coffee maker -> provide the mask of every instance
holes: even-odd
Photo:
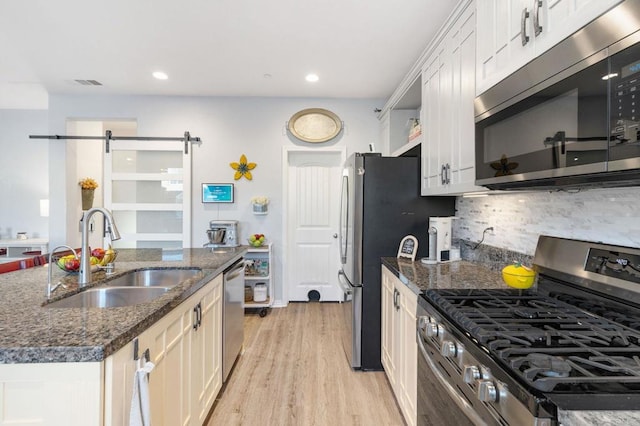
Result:
[[[447,217],[429,217],[429,224],[428,232],[429,242],[429,257],[422,259],[422,262],[429,264],[444,262],[458,259],[452,259],[451,254],[452,236],[452,220],[457,218],[453,216]]]
[[[238,239],[238,221],[232,220],[213,220],[209,222],[209,228],[207,232],[209,243],[205,244],[205,247],[235,247],[239,246]]]

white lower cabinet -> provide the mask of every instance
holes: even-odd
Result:
[[[408,425],[415,425],[417,420],[417,359],[416,320],[417,296],[390,271],[383,265],[382,270],[382,363],[385,371],[403,415]]]
[[[68,363],[4,364],[0,365],[0,425],[57,426],[61,425],[80,426],[102,426],[102,386],[103,364],[99,362]]]
[[[138,352],[141,357],[147,349],[155,366],[149,377],[151,419],[153,425],[202,425],[222,385],[221,357],[222,353],[222,275],[220,275],[143,333],[137,338]],[[134,374],[139,362],[134,360],[134,341],[130,343],[105,360],[105,425],[128,424]]]

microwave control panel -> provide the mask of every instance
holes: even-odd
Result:
[[[613,73],[609,75],[612,83],[613,101],[611,115],[612,116],[611,139],[616,143],[632,143],[640,141],[640,61],[636,61],[621,68],[620,73],[621,80],[617,81],[618,73]]]

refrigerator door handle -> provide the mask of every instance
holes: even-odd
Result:
[[[339,272],[338,270],[338,283],[346,298],[353,295],[353,289],[347,278],[345,274],[341,269]]]
[[[347,260],[347,241],[348,233],[347,233],[349,209],[349,199],[348,176],[343,174],[341,190],[339,225],[339,240],[340,250],[341,264],[346,264]]]

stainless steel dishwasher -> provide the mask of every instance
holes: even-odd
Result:
[[[242,348],[244,333],[243,327],[244,317],[244,259],[240,259],[226,270],[224,274],[223,292],[224,291],[222,328],[223,332],[222,336],[223,342],[222,346],[223,354],[222,364],[223,374],[223,382],[226,382],[230,372]]]

